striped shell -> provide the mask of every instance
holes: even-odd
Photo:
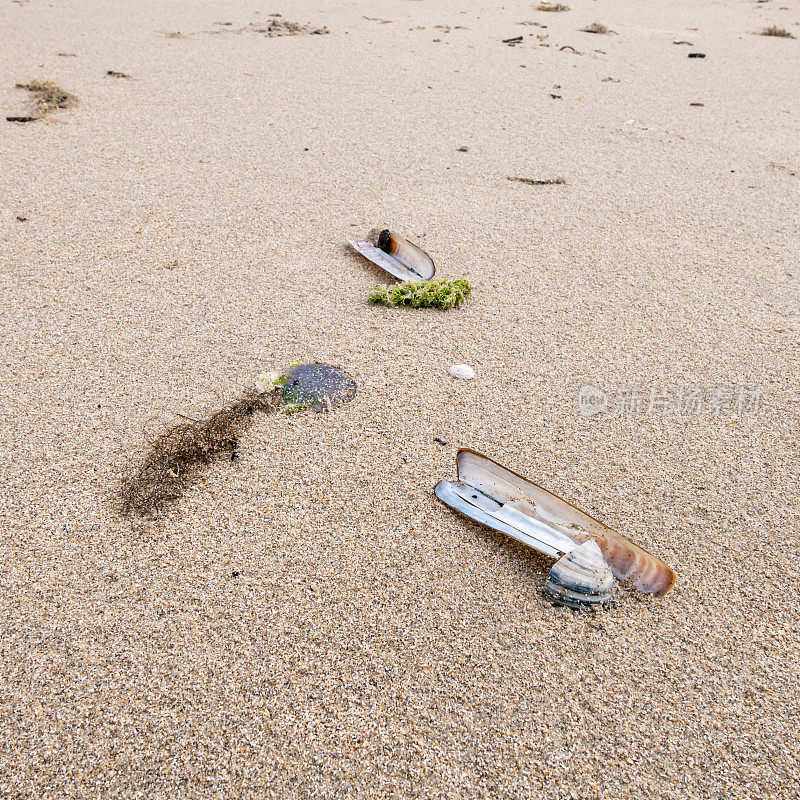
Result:
[[[543,591],[554,603],[575,608],[584,608],[593,606],[611,604],[615,580],[610,568],[604,559],[599,547],[594,541],[588,541],[567,554],[557,561],[551,569]]]

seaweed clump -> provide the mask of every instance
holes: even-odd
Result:
[[[283,394],[283,384],[275,383],[269,391],[249,390],[228,407],[220,410],[203,420],[193,420],[173,426],[156,438],[136,474],[122,480],[121,509],[123,514],[131,513],[146,514],[181,496],[200,467],[225,453],[235,460],[239,437],[249,425],[255,411],[273,412],[280,406]]]
[[[796,38],[793,34],[785,29],[775,25],[771,25],[762,29],[759,35],[771,37],[790,38]]]
[[[331,33],[327,27],[317,28],[309,25],[273,18],[265,28],[257,27],[256,33],[266,33],[268,37],[304,35],[306,34],[319,35]]]
[[[17,84],[16,88],[26,89],[34,95],[35,118],[41,118],[56,109],[70,108],[77,103],[77,98],[73,95],[60,88],[57,84],[48,80],[35,80],[27,84]]]
[[[589,25],[585,28],[581,29],[583,33],[584,32],[596,34],[606,35],[611,34],[615,34],[616,32],[612,30],[602,23],[598,22],[594,22]]]
[[[328,411],[339,404],[351,401],[358,390],[355,381],[346,373],[328,364],[315,362],[306,364],[293,364],[285,374],[263,373],[257,376],[252,389],[248,389],[233,403],[202,420],[191,419],[168,429],[153,441],[141,466],[136,473],[122,479],[120,509],[124,515],[134,512],[144,515],[160,508],[166,503],[179,497],[198,473],[200,467],[225,454],[233,461],[237,459],[239,437],[249,425],[255,411],[274,412],[281,408],[289,415],[303,410]]]
[[[565,12],[570,10],[570,8],[564,4],[558,3],[552,4],[548,2],[540,2],[536,8],[536,10],[546,12]]]
[[[445,310],[459,306],[468,299],[471,293],[471,284],[465,279],[440,278],[424,281],[410,281],[391,286],[387,285],[378,285],[371,292],[369,298],[371,302],[389,306],[400,306],[416,308],[431,307]]]

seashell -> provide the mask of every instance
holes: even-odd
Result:
[[[427,253],[416,245],[399,235],[388,230],[383,230],[377,235],[375,243],[369,240],[349,241],[351,246],[369,260],[382,268],[390,274],[403,281],[429,280],[435,275],[435,266],[433,261]]]
[[[452,365],[447,372],[453,377],[468,380],[474,379],[476,374],[473,368],[466,364]]]
[[[577,543],[561,532],[486,494],[479,489],[462,482],[441,481],[435,488],[436,496],[451,507],[472,519],[510,536],[543,553],[558,558],[549,575],[544,593],[556,604],[578,608],[610,603],[615,578],[595,542]]]
[[[434,489],[436,496],[449,506],[475,521],[499,531],[547,555],[559,558],[577,547],[576,543],[566,535],[527,515],[519,510],[501,502],[473,486],[461,481],[452,482],[442,481]]]
[[[355,381],[346,373],[330,365],[317,362],[313,363],[294,365],[284,373],[283,393],[282,402],[289,406],[309,407],[316,411],[327,411],[336,406],[349,401],[355,396],[357,388]]]
[[[551,569],[543,591],[555,604],[576,608],[610,604],[615,583],[614,575],[596,542],[589,540],[576,548],[558,560]]]
[[[557,496],[477,452],[463,448],[457,455],[458,483],[443,482],[436,487],[436,495],[446,503],[467,516],[504,533],[546,554],[560,558],[586,542],[595,541],[615,578],[631,580],[641,591],[662,597],[672,589],[676,580],[676,573],[663,562],[609,527]]]

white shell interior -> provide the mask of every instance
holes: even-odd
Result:
[[[559,558],[577,548],[578,544],[563,533],[521,511],[512,504],[506,503],[475,486],[461,481],[454,482],[442,481],[435,487],[435,495],[448,505],[474,520],[503,533],[547,555]]]
[[[349,244],[358,252],[375,264],[402,281],[417,281],[425,278],[403,259],[391,255],[377,247],[367,240],[354,241],[349,239]]]

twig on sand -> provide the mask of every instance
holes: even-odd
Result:
[[[537,186],[556,185],[562,185],[566,184],[566,180],[562,177],[543,179],[537,179],[525,177],[507,176],[508,180]]]

